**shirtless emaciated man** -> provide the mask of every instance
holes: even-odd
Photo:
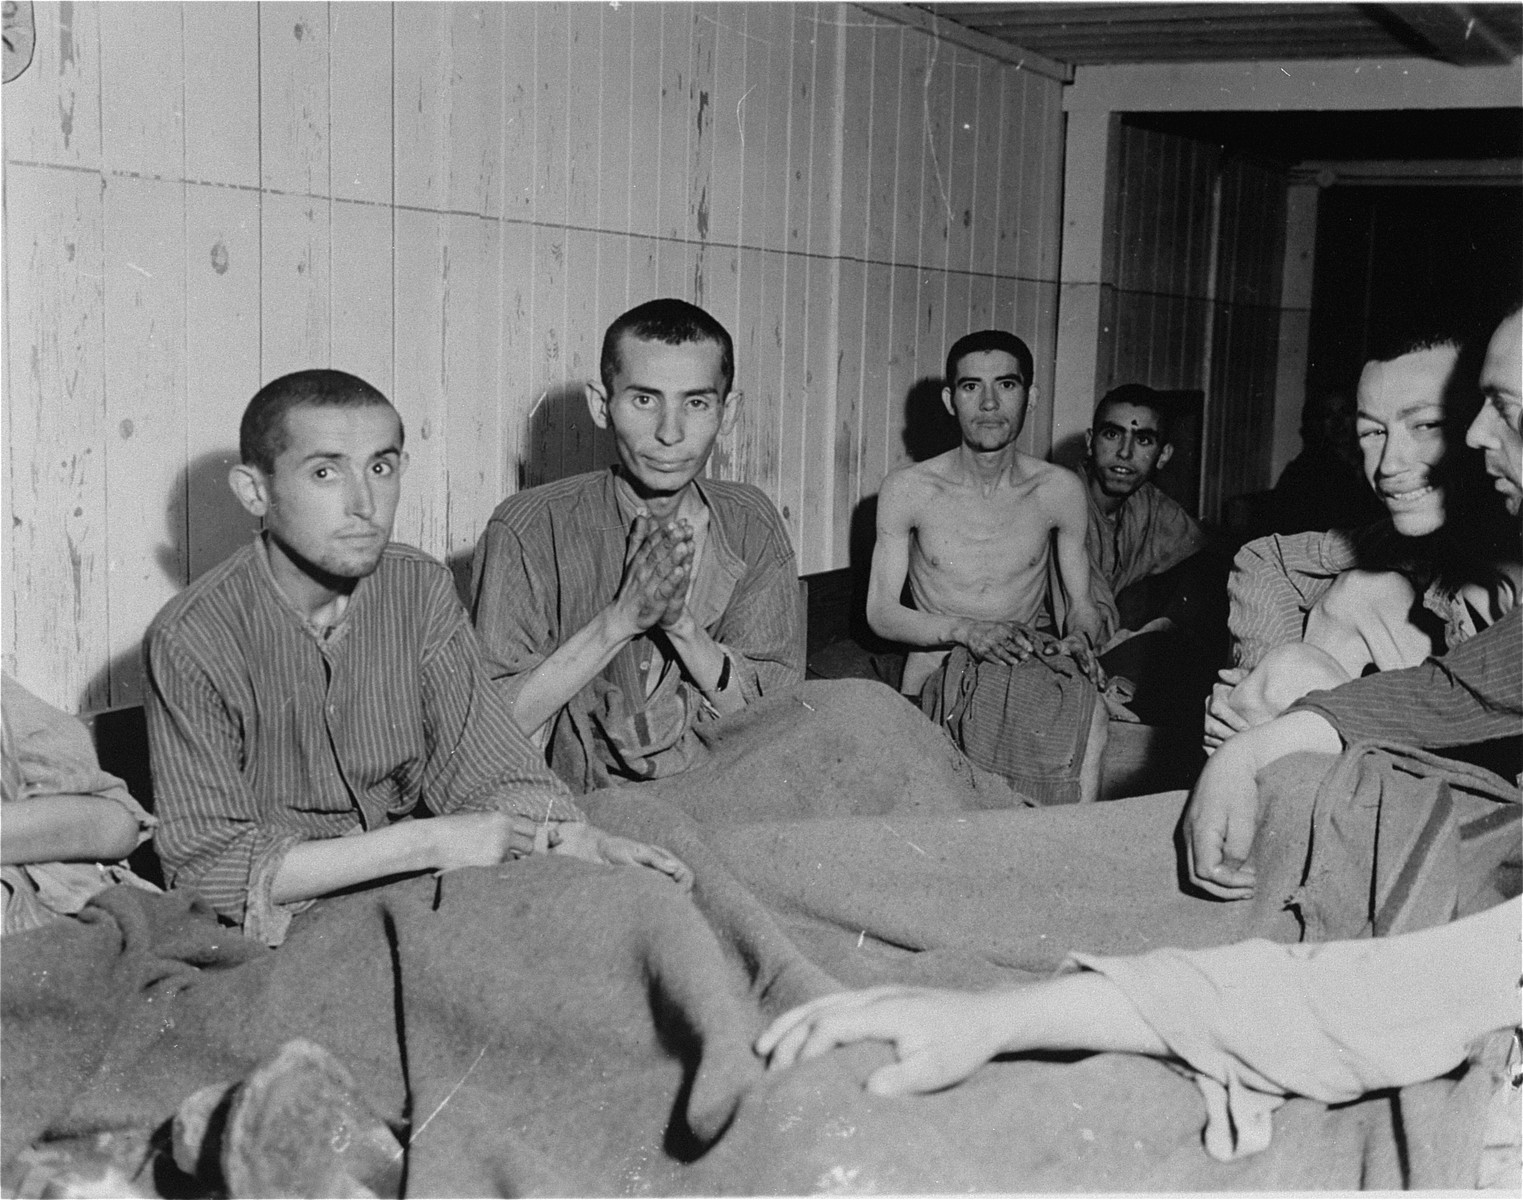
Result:
[[[1015,663],[1032,653],[1027,630],[1036,620],[1046,595],[1048,565],[1054,533],[1061,581],[1072,607],[1067,633],[1096,637],[1100,619],[1089,593],[1089,563],[1085,549],[1087,510],[1083,482],[1072,472],[1022,452],[1015,446],[1033,396],[1029,350],[1013,335],[992,331],[966,337],[953,347],[942,400],[961,428],[962,444],[940,456],[891,472],[881,490],[867,613],[872,628],[883,637],[911,645],[939,649],[962,644],[978,659]],[[917,608],[899,603],[906,576]],[[1012,348],[981,348],[1008,341]]]
[[[901,690],[914,696],[952,646],[963,645],[978,661],[1016,664],[1034,653],[1030,635],[1047,595],[1049,559],[1055,548],[1061,584],[1069,600],[1068,645],[1090,667],[1092,644],[1099,635],[1100,615],[1090,595],[1085,484],[1076,474],[1020,451],[1016,445],[1035,389],[1030,351],[1020,339],[1004,331],[985,331],[962,338],[950,351],[942,401],[961,427],[961,444],[940,456],[891,472],[881,489],[867,609],[869,624],[880,636],[937,653],[911,655]],[[1085,760],[1090,793],[1098,786],[1099,755],[1104,743],[1104,713],[1098,710]],[[900,603],[907,577],[916,608]]]

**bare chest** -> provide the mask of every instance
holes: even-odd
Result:
[[[1019,493],[1013,490],[996,492],[992,498],[945,495],[923,513],[915,529],[914,548],[927,566],[1001,576],[1045,563],[1054,522],[1030,489]]]

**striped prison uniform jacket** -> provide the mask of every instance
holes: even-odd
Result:
[[[269,891],[287,851],[301,842],[370,830],[410,814],[504,810],[545,820],[579,819],[580,813],[513,721],[507,703],[491,682],[481,650],[445,567],[415,548],[388,545],[376,570],[356,586],[341,622],[322,638],[277,587],[262,539],[257,540],[196,581],[160,611],[144,640],[150,691],[146,706],[159,828],[156,845],[171,886],[195,888],[221,916],[241,925],[248,936],[278,945],[293,914],[306,904],[273,905]]]

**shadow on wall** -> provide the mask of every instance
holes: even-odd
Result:
[[[906,452],[914,462],[922,462],[955,448],[960,443],[960,434],[956,421],[946,408],[942,398],[943,382],[940,377],[924,377],[913,385],[906,396],[903,441]]]
[[[567,383],[548,388],[533,408],[522,454],[514,469],[517,492],[613,464],[617,457],[611,432],[596,428],[588,409],[584,384]],[[471,604],[472,547],[450,555],[445,562],[452,574],[456,590],[469,611]]]
[[[258,527],[257,521],[242,508],[228,485],[228,471],[239,460],[236,447],[200,455],[179,473],[166,498],[164,538],[154,550],[155,565],[177,590],[222,562],[247,543]],[[77,703],[82,711],[91,707],[97,697],[110,695],[110,683],[138,673],[142,644],[136,643],[116,656],[91,680]]]
[[[1049,460],[1079,473],[1084,474],[1087,454],[1085,434],[1081,431],[1067,435],[1054,445]]]
[[[169,544],[160,549],[160,564],[169,574],[168,555],[173,553],[174,544],[188,538],[188,563],[185,579],[193,580],[221,563],[248,542],[258,528],[258,521],[243,509],[229,486],[229,470],[240,461],[237,448],[229,448],[197,457],[179,477],[170,504]],[[174,498],[182,497],[189,519],[177,519],[173,512]],[[187,557],[183,550],[180,559]]]
[[[905,451],[914,462],[922,462],[955,448],[960,443],[960,433],[956,422],[942,401],[943,380],[939,377],[923,377],[910,388],[905,397],[902,438]],[[871,651],[893,650],[893,646],[873,633],[866,621],[866,601],[876,534],[878,494],[862,497],[853,510],[849,537],[850,607],[846,622],[851,637],[858,645]],[[909,604],[907,582],[902,600]]]
[[[445,564],[451,573],[456,594],[469,613],[472,605],[471,590],[472,562],[475,546],[452,553],[446,557]]]
[[[582,383],[566,383],[548,389],[534,408],[530,417],[528,435],[518,467],[518,488],[522,490],[612,464],[617,459],[611,432],[596,428],[588,408],[585,387]]]

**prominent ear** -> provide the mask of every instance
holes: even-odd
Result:
[[[744,399],[744,391],[734,390],[725,398],[719,430],[721,436],[728,434],[734,426]]]
[[[1174,449],[1171,443],[1165,443],[1156,461],[1155,470],[1162,469],[1170,460]]]
[[[1086,457],[1092,457],[1093,433],[1093,429],[1085,429],[1085,437]]]
[[[410,454],[404,450],[399,455],[397,467],[397,475],[399,479],[404,475],[410,463]]]
[[[240,463],[231,468],[228,479],[229,485],[242,507],[253,516],[262,518],[269,508],[269,496],[268,481],[262,470],[252,465]]]
[[[1036,383],[1032,383],[1027,389],[1027,410],[1029,411],[1035,406],[1039,405],[1041,400],[1041,390],[1040,385]]]
[[[608,410],[609,400],[606,390],[600,381],[589,381],[584,385],[586,401],[591,418],[597,428],[606,430],[610,428],[610,419]]]
[[[944,407],[949,414],[955,417],[956,412],[952,397],[952,389],[949,387],[944,387],[941,391],[941,396]]]

